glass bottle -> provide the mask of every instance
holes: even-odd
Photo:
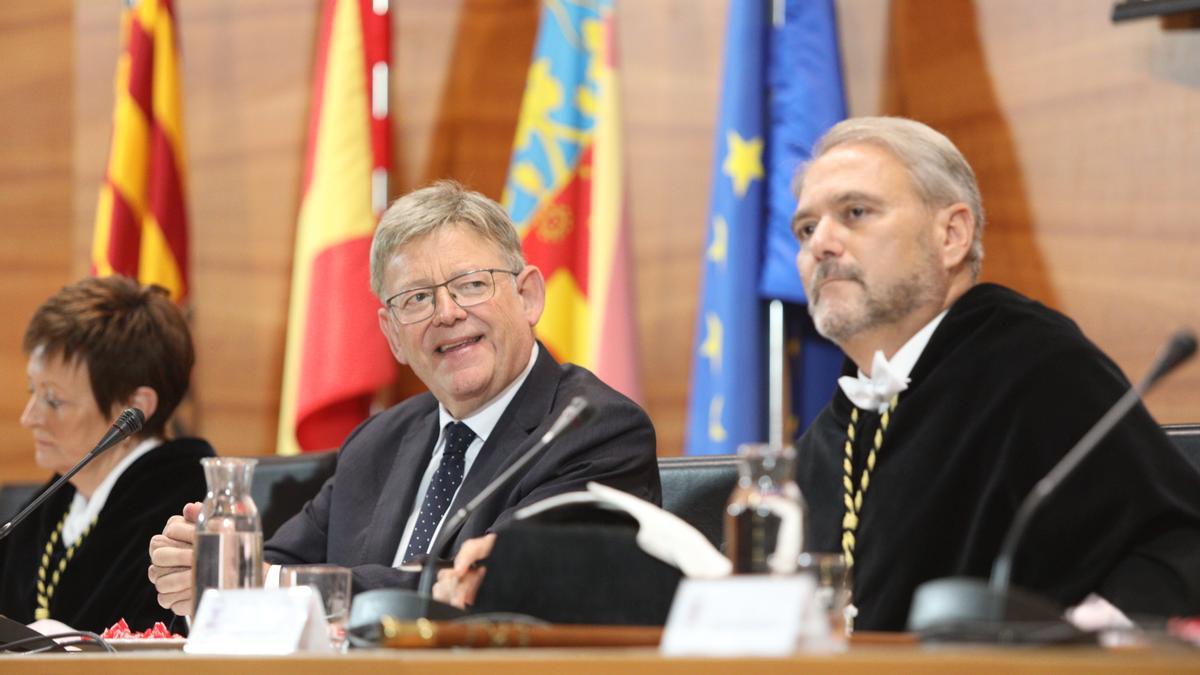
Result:
[[[251,481],[257,459],[218,457],[201,459],[207,482],[207,492],[196,526],[194,577],[193,581],[194,601],[198,605],[207,589],[249,588],[262,586],[262,570],[263,547],[261,521],[257,508],[250,495]]]
[[[794,480],[795,449],[791,446],[781,447],[765,444],[745,444],[738,447],[739,479],[726,508],[725,527],[726,552],[732,563],[734,574],[793,573],[802,548],[805,523],[805,507],[798,487]]]

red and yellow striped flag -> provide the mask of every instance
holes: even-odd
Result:
[[[100,191],[93,233],[92,273],[103,277],[115,273],[166,287],[174,301],[181,302],[188,296],[188,234],[185,195],[186,183],[177,33],[171,0],[142,0],[122,11],[122,52],[117,65],[112,139],[104,184]]]
[[[543,5],[538,38],[528,77],[503,203],[523,233],[523,248],[529,263],[540,267],[547,280],[547,304],[537,334],[558,359],[586,366],[608,384],[637,401],[640,397],[636,348],[636,327],[631,278],[629,231],[625,213],[613,7],[612,0],[564,3],[548,0]]]
[[[388,154],[387,74],[390,34],[386,4],[364,0],[324,0],[320,25],[302,196],[296,237],[277,451],[282,454],[337,447],[352,428],[368,416],[375,393],[394,378],[397,367],[378,325],[376,311],[379,305],[369,286],[369,249],[378,214],[386,206]]]

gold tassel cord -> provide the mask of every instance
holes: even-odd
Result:
[[[856,539],[855,535],[858,525],[861,521],[861,513],[865,497],[870,485],[870,476],[876,465],[878,455],[882,447],[884,436],[890,422],[890,415],[898,403],[898,395],[895,395],[881,415],[879,428],[875,431],[858,487],[854,489],[853,472],[853,442],[856,436],[856,428],[858,421],[858,408],[852,409],[850,422],[847,428],[847,440],[844,447],[843,475],[844,502],[846,510],[843,520],[842,548],[848,568],[853,566]]]
[[[876,465],[878,455],[882,447],[885,433],[889,425],[891,413],[898,403],[898,394],[891,399],[887,408],[881,413],[879,429],[875,431],[872,446],[869,450],[857,490],[854,489],[853,474],[853,444],[856,437],[856,428],[858,421],[858,408],[852,409],[850,422],[847,428],[847,439],[844,446],[843,481],[845,511],[843,522],[842,548],[848,575],[855,563],[856,535],[857,527],[860,521],[864,499],[870,485],[870,476]],[[852,628],[855,611],[852,599],[846,612],[848,626]]]
[[[67,548],[50,575],[50,580],[47,584],[47,570],[51,568],[51,561],[54,550],[59,541],[69,513],[69,510],[59,522],[55,529],[51,534],[38,568],[36,584],[37,588],[36,605],[34,613],[35,620],[50,619],[49,602],[53,597],[61,577],[65,572],[68,564],[73,557],[76,551],[86,538],[96,523],[95,517],[83,531],[77,541]]]

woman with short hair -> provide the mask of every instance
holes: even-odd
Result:
[[[98,456],[0,542],[0,614],[22,622],[53,618],[79,630],[101,631],[123,617],[134,631],[171,619],[171,613],[158,605],[155,588],[146,578],[149,559],[145,542],[162,528],[160,524],[189,502],[204,498],[205,482],[199,459],[215,454],[208,442],[193,438],[168,439],[167,423],[187,391],[194,360],[193,343],[183,314],[160,286],[144,286],[124,277],[88,278],[61,289],[36,311],[23,336],[30,396],[19,422],[32,432],[36,463],[62,476],[92,449],[125,407],[141,408],[147,420],[140,432]]]

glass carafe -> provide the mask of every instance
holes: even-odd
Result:
[[[725,525],[726,552],[732,563],[734,574],[793,573],[802,548],[805,523],[805,508],[799,489],[794,480],[795,449],[791,446],[781,447],[764,444],[744,444],[738,448],[739,479],[726,508]]]
[[[207,482],[207,493],[196,526],[194,577],[194,602],[198,605],[206,589],[250,588],[262,586],[262,565],[263,549],[261,519],[250,494],[252,474],[257,461],[253,459],[219,457],[201,459]]]

